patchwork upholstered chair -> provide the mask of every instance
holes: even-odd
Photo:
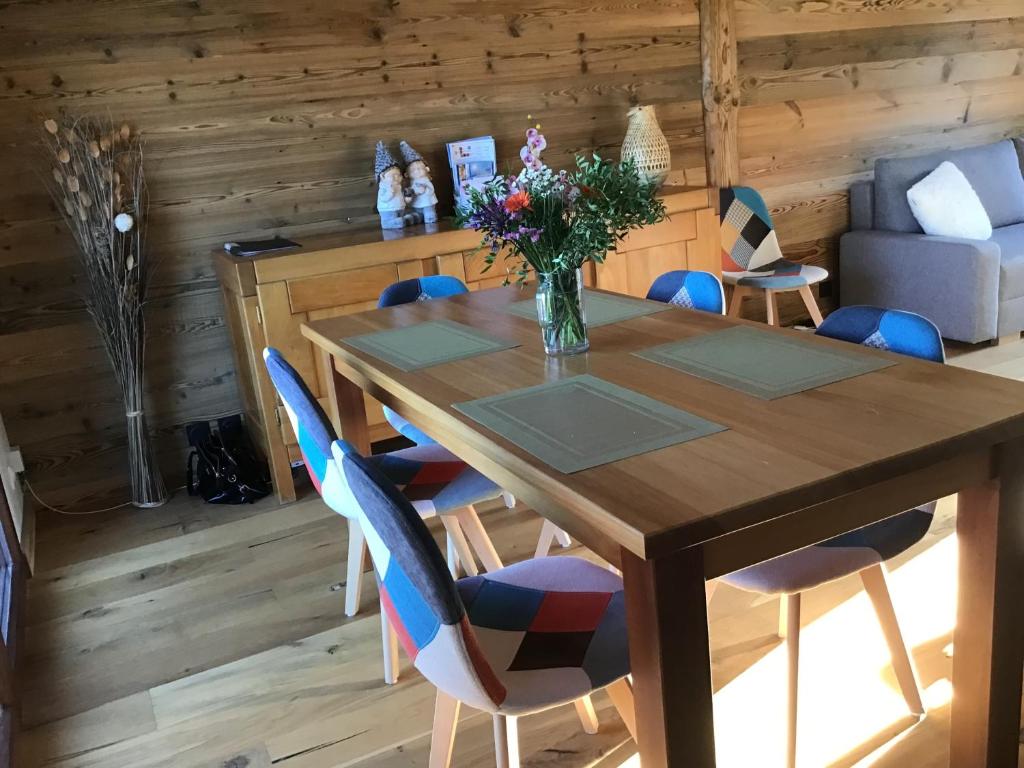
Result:
[[[803,265],[788,261],[783,256],[767,206],[759,193],[751,187],[727,187],[720,190],[720,211],[723,282],[734,287],[727,314],[738,317],[744,297],[759,289],[765,292],[768,325],[778,325],[777,292],[798,291],[815,325],[821,325],[822,317],[810,287],[828,278],[828,270],[812,265]]]
[[[343,440],[332,444],[339,475],[338,492],[346,509],[357,509],[377,575],[383,610],[414,666],[437,688],[429,766],[435,768],[449,767],[461,703],[493,715],[497,766],[519,768],[517,717],[575,701],[605,686],[631,733],[635,732],[632,690],[628,681],[629,663],[622,579],[605,569],[575,557],[539,558],[480,575],[454,581],[418,512],[376,464],[359,455]]]
[[[780,631],[789,647],[788,766],[795,766],[796,742],[796,719],[801,593],[832,580],[858,573],[876,612],[888,644],[897,681],[911,713],[922,716],[924,709],[917,674],[897,621],[887,584],[886,561],[900,554],[922,539],[930,527],[936,506],[934,502],[832,539],[722,577],[722,581],[745,590],[782,596]],[[942,341],[937,328],[928,320],[912,313],[862,306],[842,308],[832,313],[818,328],[817,334],[941,363],[945,360]]]
[[[723,286],[716,276],[708,272],[681,270],[675,270],[660,275],[654,282],[648,292],[646,299],[676,305],[680,307],[719,314],[724,314],[725,302]]]
[[[446,529],[450,551],[456,552],[466,573],[477,574],[473,551],[487,570],[500,569],[503,564],[472,505],[496,498],[502,493],[496,485],[436,443],[369,457],[366,462],[403,494],[407,504],[422,518],[439,516]],[[358,514],[330,448],[337,437],[329,420],[298,374],[276,349],[266,348],[264,358],[270,377],[286,409],[313,485],[331,509],[347,518],[349,537],[346,586],[346,615],[353,616],[358,612],[366,545]],[[390,683],[396,681],[398,669],[391,649],[390,633],[384,624],[385,680]]]
[[[384,290],[379,298],[378,306],[382,308],[415,302],[449,297],[470,292],[467,286],[454,276],[438,275],[403,280],[390,285]],[[386,419],[391,426],[402,435],[418,445],[434,444],[434,440],[402,416],[385,406],[383,410]],[[567,534],[548,520],[544,520],[541,532],[535,552],[536,558],[547,554],[553,541],[557,539],[564,548],[570,546],[571,540]],[[503,491],[502,496],[507,508],[511,509],[515,507],[515,496]]]

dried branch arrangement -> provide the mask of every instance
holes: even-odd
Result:
[[[96,324],[120,386],[126,410],[132,495],[132,503],[143,508],[165,503],[167,494],[149,438],[143,404],[145,341],[144,305],[152,266],[144,251],[144,220],[147,202],[141,137],[126,124],[119,127],[110,119],[62,117],[44,121],[43,138],[53,166],[46,178],[52,197],[76,241],[78,266],[84,280],[83,299]]]

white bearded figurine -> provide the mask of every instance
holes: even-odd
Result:
[[[409,189],[412,195],[412,208],[421,215],[424,222],[433,223],[438,219],[436,206],[438,202],[430,175],[430,170],[422,156],[404,140],[400,142],[400,150],[404,161],[407,165],[405,173]]]
[[[408,201],[405,195],[402,185],[402,174],[398,163],[386,147],[383,142],[378,142],[376,146],[375,161],[375,173],[378,183],[377,208],[383,229],[402,229],[406,224],[404,213]]]

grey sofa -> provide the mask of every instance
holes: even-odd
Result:
[[[944,337],[971,343],[1017,334],[1024,329],[1024,178],[1017,148],[1008,140],[985,146],[907,158],[877,159],[874,181],[854,184],[850,193],[852,231],[840,238],[841,305],[867,304],[914,311],[934,321]],[[946,159],[957,165],[974,187],[991,220],[994,232],[991,240],[981,241],[923,235],[906,199],[906,191]]]

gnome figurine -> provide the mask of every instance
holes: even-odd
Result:
[[[383,229],[401,229],[406,225],[405,208],[409,201],[406,197],[402,185],[402,175],[399,164],[381,140],[376,144],[375,161],[375,174],[378,184],[377,207]]]
[[[405,175],[412,200],[411,204],[415,211],[422,215],[422,220],[427,223],[437,222],[438,217],[436,208],[438,201],[430,175],[430,170],[422,156],[404,140],[400,142],[400,150],[406,166]]]

